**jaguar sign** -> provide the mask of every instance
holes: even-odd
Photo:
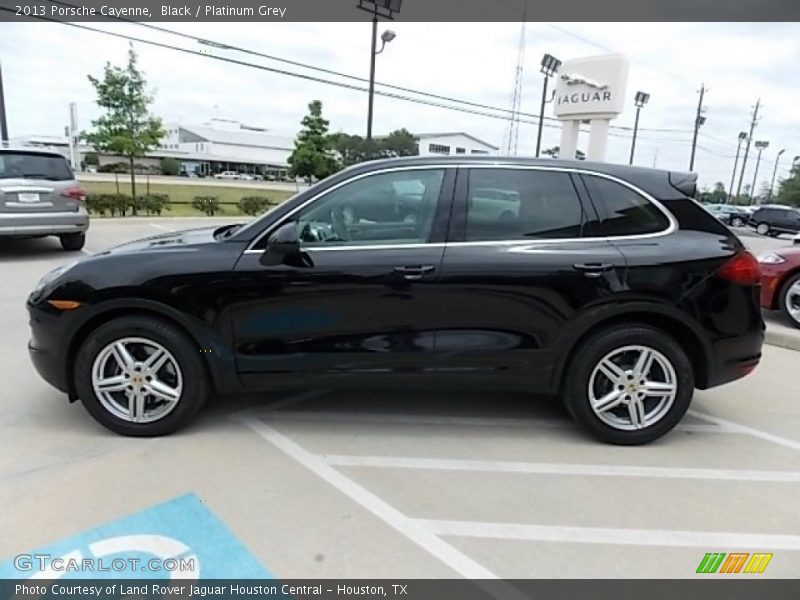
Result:
[[[582,122],[589,121],[591,130],[587,155],[590,160],[603,160],[610,121],[621,113],[624,108],[628,69],[628,62],[625,57],[617,54],[611,54],[568,60],[563,63],[558,77],[554,101],[555,116],[562,121],[561,157],[566,158],[574,158],[577,147],[579,127]]]

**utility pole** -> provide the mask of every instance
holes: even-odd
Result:
[[[9,138],[8,134],[6,114],[5,105],[2,72],[2,67],[0,64],[0,143],[7,142]]]
[[[696,151],[697,140],[700,126],[705,122],[705,118],[702,115],[703,102],[705,90],[704,84],[701,84],[701,88],[699,94],[699,98],[695,122],[693,139],[690,158],[689,171],[693,171],[694,167]]]
[[[367,129],[366,138],[369,142],[372,138],[372,132],[373,112],[375,71],[377,36],[378,17],[376,8],[372,21],[371,55],[370,62],[370,74],[369,89],[368,106]]]
[[[754,130],[757,123],[759,107],[760,107],[760,99],[758,99],[754,109],[749,131],[749,134],[746,141],[745,151],[742,162],[742,167],[737,188],[736,197],[740,196],[743,180],[750,148],[752,142]]]

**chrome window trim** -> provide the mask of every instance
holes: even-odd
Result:
[[[440,169],[512,169],[559,172],[600,177],[613,181],[630,189],[657,207],[669,222],[668,227],[661,231],[651,233],[614,236],[593,236],[589,237],[519,240],[521,239],[424,243],[392,244],[380,244],[320,247],[306,247],[304,251],[378,250],[387,249],[454,247],[485,246],[499,245],[504,246],[542,244],[552,244],[572,242],[587,242],[647,239],[673,234],[678,228],[677,222],[669,210],[655,198],[640,188],[616,176],[588,169],[572,167],[554,167],[538,165],[508,165],[500,163],[488,164],[452,163],[450,164],[429,164],[386,168],[361,174],[347,179],[311,197],[284,216],[281,221],[256,238],[243,254],[262,254],[263,250],[253,249],[263,238],[284,224],[291,216],[311,203],[344,185],[369,176],[398,171]]]

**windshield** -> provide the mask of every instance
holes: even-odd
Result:
[[[50,180],[51,181],[63,181],[72,180],[74,177],[64,157],[47,154],[41,154],[25,152],[0,152],[0,179],[17,178]]]

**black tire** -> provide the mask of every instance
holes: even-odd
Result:
[[[800,322],[791,315],[787,306],[787,293],[792,286],[800,280],[800,273],[796,273],[788,278],[781,287],[779,294],[779,307],[781,311],[786,317],[791,324],[795,327],[800,328]]]
[[[769,224],[764,222],[761,222],[756,225],[756,232],[760,234],[761,235],[768,235],[770,232],[770,228]]]
[[[742,218],[738,217],[733,217],[730,222],[731,226],[736,227],[740,227],[744,225],[744,221]]]
[[[79,251],[85,246],[85,233],[73,233],[71,234],[61,234],[59,237],[62,248],[67,251]]]
[[[149,437],[169,434],[183,427],[193,419],[203,406],[211,392],[208,375],[198,346],[179,329],[166,321],[144,316],[130,316],[117,318],[102,325],[88,337],[78,351],[74,368],[75,384],[79,398],[89,413],[103,426],[121,435]],[[139,337],[156,342],[171,353],[177,363],[182,375],[183,389],[173,410],[159,420],[143,423],[136,423],[123,419],[109,411],[95,394],[92,383],[92,371],[94,362],[100,352],[110,344],[125,337]]]
[[[562,398],[568,411],[574,419],[596,438],[604,442],[619,445],[639,445],[654,441],[668,432],[679,422],[690,405],[694,389],[694,379],[692,365],[682,347],[671,337],[661,330],[645,324],[628,324],[609,327],[594,334],[577,348],[568,365],[563,379]],[[677,387],[676,397],[667,411],[659,420],[641,429],[627,430],[619,429],[602,421],[595,413],[590,404],[589,385],[592,372],[601,360],[616,349],[633,345],[647,346],[661,353],[671,364],[675,372]]]

